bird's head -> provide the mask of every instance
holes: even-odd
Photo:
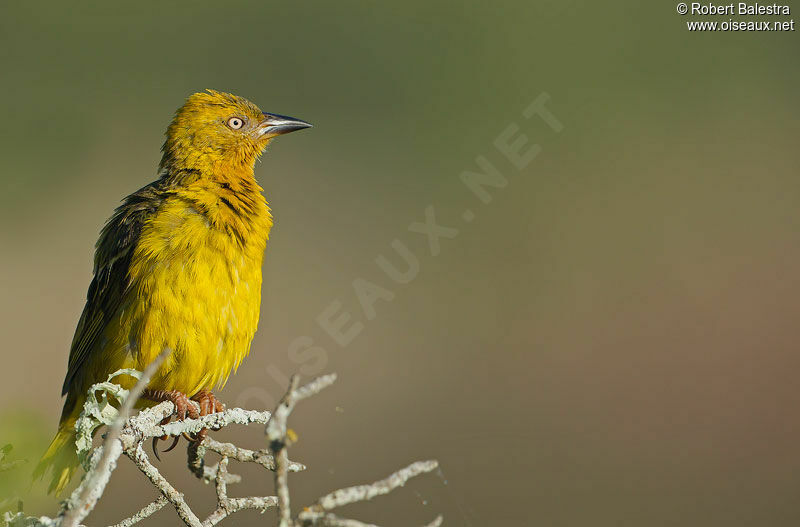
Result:
[[[202,171],[251,170],[255,162],[273,138],[279,135],[313,126],[305,121],[281,115],[262,112],[256,105],[241,97],[231,94],[210,90],[191,95],[177,112],[166,133],[166,140],[162,148],[163,154],[160,169],[197,169]]]

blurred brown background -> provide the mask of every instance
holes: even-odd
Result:
[[[100,3],[4,2],[0,22],[3,82],[0,194],[0,328],[3,335],[0,443],[14,443],[14,455],[36,461],[55,429],[68,348],[90,278],[92,247],[102,224],[122,197],[154,179],[164,128],[187,94],[207,88],[236,92],[268,110],[310,120],[315,129],[277,140],[256,170],[277,218],[267,252],[262,320],[250,357],[220,395],[225,402],[259,408],[273,405],[289,374],[337,371],[341,378],[333,388],[299,407],[291,423],[301,436],[291,455],[311,468],[292,479],[295,504],[303,504],[336,487],[374,480],[415,459],[439,458],[443,475],[425,477],[393,495],[343,512],[384,526],[420,525],[442,512],[448,525],[659,526],[788,526],[800,524],[798,342],[800,183],[798,176],[798,35],[794,33],[689,33],[673,2],[427,2],[414,0],[398,3],[348,1],[141,3],[129,8]],[[155,497],[138,473],[124,462],[89,524],[111,524]],[[483,155],[509,180],[485,205],[458,180]],[[542,151],[520,172],[492,144],[512,122]],[[405,286],[392,282],[374,262],[381,253],[401,267],[389,244],[397,238],[420,260],[418,275]],[[342,347],[315,320],[335,300],[364,328],[352,342]],[[187,475],[181,448],[165,456],[164,470],[201,510],[212,492]],[[433,205],[437,223],[460,230],[432,257],[426,237],[407,229]],[[392,292],[392,301],[376,300],[374,319],[368,321],[351,284],[361,277]],[[545,91],[564,130],[556,134],[538,118],[526,120],[520,112]],[[27,474],[20,470],[5,474],[0,491],[12,500],[27,489]],[[272,491],[269,477],[248,468],[246,482],[236,493]],[[320,348],[312,361],[288,354],[293,341],[306,335]],[[33,491],[25,510],[52,514],[56,504]],[[262,445],[260,429],[222,434],[254,448]],[[229,525],[272,525],[273,516],[244,513]],[[173,511],[164,509],[150,524],[176,525]],[[467,208],[476,214],[471,224],[461,218]]]

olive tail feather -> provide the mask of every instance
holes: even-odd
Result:
[[[48,471],[52,471],[52,478],[48,489],[48,493],[60,494],[68,484],[80,464],[77,454],[75,441],[76,437],[74,429],[76,418],[70,417],[60,423],[58,431],[33,473],[34,479],[41,479]]]

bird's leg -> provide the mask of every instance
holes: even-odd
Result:
[[[191,400],[197,402],[200,407],[200,416],[203,416],[224,411],[224,406],[215,396],[210,390],[203,389],[190,398]],[[188,440],[198,443],[202,442],[208,434],[208,428],[203,428],[192,437],[187,435]]]
[[[175,407],[174,415],[181,421],[186,419],[187,415],[194,420],[201,415],[190,401],[186,394],[178,391],[145,389],[142,394],[142,398],[157,402],[169,401],[173,403]],[[153,438],[152,447],[156,458],[160,460],[159,454],[157,448],[157,444],[159,440],[165,440],[169,437],[166,435]],[[165,452],[169,452],[176,446],[180,436],[175,436],[173,443]],[[173,415],[169,415],[160,422],[161,425],[165,425],[171,421]]]

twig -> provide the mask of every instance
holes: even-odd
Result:
[[[324,513],[317,516],[313,519],[302,525],[305,525],[319,527],[379,527],[373,524],[369,524],[352,519],[343,518],[331,513]]]
[[[330,374],[318,378],[299,389],[299,377],[296,375],[291,378],[289,389],[273,412],[272,416],[266,426],[265,432],[276,463],[275,482],[278,498],[278,507],[279,527],[291,527],[294,523],[291,517],[290,496],[288,486],[288,477],[289,463],[287,451],[287,421],[296,403],[315,394],[335,382],[336,374]]]
[[[169,502],[163,495],[144,507],[137,513],[127,518],[110,527],[129,527],[150,516],[165,507]]]
[[[179,516],[188,527],[201,527],[202,523],[189,507],[185,501],[182,494],[172,486],[149,460],[142,447],[142,443],[138,443],[132,451],[126,450],[126,454],[140,470],[174,507]]]
[[[268,470],[274,471],[276,467],[274,456],[265,449],[256,451],[240,447],[230,443],[223,443],[208,437],[200,444],[191,443],[188,451],[189,455],[188,464],[189,468],[198,478],[203,479],[207,484],[215,480],[217,465],[209,467],[205,466],[204,457],[208,449],[220,455],[239,462],[247,462],[259,464]],[[305,465],[290,460],[288,468],[289,472],[298,472],[306,469]],[[240,477],[234,474],[227,473],[227,484],[240,482]]]
[[[218,429],[234,424],[242,425],[257,424],[265,424],[269,421],[271,414],[267,411],[262,412],[235,408],[227,409],[222,412],[207,415],[199,418],[173,422],[163,425],[159,424],[163,418],[173,414],[175,407],[171,402],[165,401],[131,418],[122,431],[120,438],[126,447],[141,440],[164,435],[179,435],[183,433],[192,434],[203,428]],[[197,404],[192,400],[190,404]]]
[[[118,439],[123,425],[132,410],[135,403],[149,382],[152,376],[172,350],[166,348],[148,365],[122,405],[115,420],[109,429],[102,446],[96,453],[102,452],[96,462],[68,501],[61,517],[61,527],[76,527],[93,509],[103,492],[116,465],[117,460],[122,452],[122,446]]]
[[[439,527],[443,524],[444,518],[442,515],[438,515],[436,518],[425,526],[423,527]]]
[[[264,512],[269,508],[277,506],[277,498],[273,496],[261,497],[239,498],[229,498],[227,494],[227,474],[228,458],[224,455],[218,465],[215,483],[218,501],[218,507],[203,523],[203,527],[212,527],[231,514],[244,509],[256,509]]]
[[[111,527],[131,527],[171,503],[184,525],[191,527],[213,527],[232,514],[245,509],[264,511],[271,508],[277,509],[280,527],[376,527],[370,524],[337,516],[330,510],[386,494],[404,485],[409,479],[437,469],[437,461],[422,461],[414,463],[375,483],[344,488],[325,495],[294,517],[291,512],[288,473],[305,470],[305,465],[288,460],[288,449],[296,438],[287,423],[296,403],[318,393],[336,380],[335,374],[320,377],[301,387],[297,376],[293,377],[286,393],[272,413],[233,408],[197,419],[161,425],[160,420],[176,411],[172,402],[163,402],[129,417],[133,405],[168,352],[164,352],[148,367],[125,399],[101,446],[92,451],[89,457],[89,471],[56,518],[32,518],[20,513],[6,513],[5,519],[10,527],[76,527],[92,509],[100,497],[121,454],[125,454],[145,476],[161,495],[134,514]],[[207,437],[200,443],[190,443],[188,450],[188,464],[190,471],[206,483],[213,483],[218,506],[203,520],[187,504],[182,493],[171,484],[150,461],[143,447],[147,439],[167,434],[195,433],[202,428],[220,429],[232,424],[264,423],[269,449],[251,450]],[[241,477],[228,471],[230,460],[256,464],[275,472],[276,496],[229,497],[228,485],[241,481]],[[221,456],[217,464],[206,467],[205,458],[209,451]],[[439,516],[425,527],[440,527],[444,520]],[[87,412],[97,410],[93,406]]]
[[[276,462],[275,483],[278,500],[278,509],[279,527],[291,527],[292,523],[289,491],[288,486],[288,455],[285,442],[287,429],[286,422],[295,404],[294,395],[299,382],[299,377],[295,375],[290,380],[290,385],[288,391],[274,411],[273,416],[268,423],[265,430],[269,444]]]
[[[308,509],[318,512],[327,511],[356,502],[370,500],[377,496],[387,494],[399,487],[403,486],[410,479],[423,473],[432,472],[438,468],[438,462],[434,460],[416,462],[392,474],[386,478],[368,485],[361,485],[340,489],[322,497]]]
[[[313,519],[309,519],[302,523],[303,526],[324,527],[378,527],[378,526],[361,522],[353,519],[343,518],[329,512],[325,512],[313,517]],[[439,515],[434,519],[423,527],[440,527],[443,523],[443,516]]]

